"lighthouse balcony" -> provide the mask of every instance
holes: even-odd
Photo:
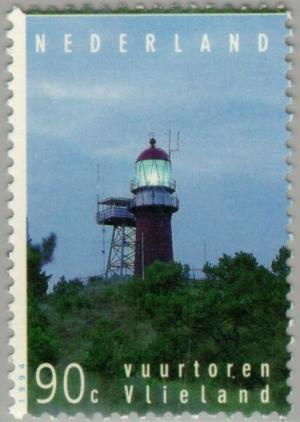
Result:
[[[145,190],[145,191],[138,192],[136,196],[132,199],[132,203],[131,207],[133,208],[146,206],[150,206],[165,207],[173,209],[174,212],[179,209],[179,201],[176,195],[172,194],[167,191],[157,191],[153,190],[149,191]]]
[[[135,217],[130,211],[131,204],[132,200],[128,198],[106,198],[106,199],[98,201],[98,209],[96,215],[96,220],[97,224],[102,225],[122,226],[133,227],[135,226]]]
[[[130,183],[130,188],[131,192],[135,193],[139,188],[152,187],[163,187],[169,189],[173,193],[176,189],[176,182],[173,178],[167,181],[163,181],[162,183],[158,181],[156,182],[151,181],[147,182],[138,181],[137,179],[133,179]]]

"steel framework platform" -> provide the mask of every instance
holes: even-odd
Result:
[[[97,211],[96,218],[97,224],[105,226],[112,226],[113,230],[105,274],[105,278],[111,278],[132,276],[134,272],[135,246],[135,217],[130,211],[132,204],[132,199],[116,197],[110,197],[105,199],[97,201]]]

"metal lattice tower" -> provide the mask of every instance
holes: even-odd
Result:
[[[106,272],[106,278],[112,278],[116,276],[122,277],[132,275],[134,271],[135,245],[135,228],[126,226],[124,224],[121,226],[114,226],[113,229],[111,242],[107,265]]]
[[[135,225],[135,219],[133,215],[129,210],[131,207],[132,200],[127,198],[112,197],[97,201],[97,211],[96,218],[97,224],[104,226],[111,226],[113,230],[105,274],[105,278],[124,277],[133,275],[134,269],[135,247],[136,242]]]

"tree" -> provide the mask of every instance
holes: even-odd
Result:
[[[179,285],[183,282],[182,273],[183,275],[183,270],[181,264],[172,262],[166,262],[156,261],[146,269],[144,282],[146,291],[153,293],[169,293],[177,289]]]
[[[290,269],[287,263],[287,261],[290,256],[290,250],[284,246],[280,248],[275,260],[272,261],[271,267],[274,274],[284,279],[289,275]]]
[[[234,281],[236,279],[236,275],[240,274],[242,272],[250,272],[254,271],[258,268],[258,264],[256,259],[253,254],[251,254],[240,251],[241,252],[236,253],[234,257],[231,257],[225,254],[220,258],[217,265],[211,265],[210,263],[206,263],[203,268],[203,271],[207,279],[210,280]]]
[[[191,269],[189,264],[183,264],[182,269],[182,275],[183,279],[187,279],[186,280],[190,278],[190,273]]]
[[[46,294],[48,287],[48,282],[51,276],[46,274],[42,267],[53,261],[53,255],[56,244],[56,236],[53,232],[46,238],[44,238],[40,244],[33,244],[30,238],[28,240],[27,257],[28,265],[27,269],[28,279],[29,293],[38,298],[42,297]]]
[[[224,254],[216,265],[206,264],[203,269],[207,279],[205,288],[200,292],[199,303],[191,317],[191,321],[198,321],[198,326],[212,338],[211,344],[215,345],[215,360],[222,362],[230,359],[233,351],[235,362],[240,363],[247,361],[253,363],[263,360],[271,364],[274,382],[285,379],[287,375],[286,363],[288,359],[288,353],[286,349],[289,339],[286,332],[287,324],[286,312],[289,306],[286,296],[289,287],[286,279],[289,269],[286,262],[289,255],[287,250],[283,247],[272,264],[272,271],[258,264],[254,256],[243,252],[236,253],[233,257]],[[262,382],[256,374],[246,382],[254,384]],[[209,355],[211,360],[212,353],[210,351]],[[239,381],[238,376],[235,381]]]
[[[36,367],[43,362],[47,362],[56,363],[59,350],[59,343],[55,331],[52,326],[52,321],[47,317],[46,313],[41,307],[38,299],[32,296],[31,295],[28,305],[28,351],[29,365],[31,369]]]
[[[42,243],[33,244],[30,238],[28,240],[27,258],[28,286],[29,290],[28,301],[28,335],[29,357],[29,364],[32,369],[42,362],[56,362],[58,354],[58,342],[50,321],[45,311],[45,300],[48,287],[48,282],[51,276],[46,274],[43,267],[52,261],[54,251],[56,244],[56,237],[53,232],[46,238],[42,239]]]

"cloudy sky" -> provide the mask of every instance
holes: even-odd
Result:
[[[85,276],[101,273],[103,266],[101,252],[101,229],[95,223],[97,185],[97,164],[100,168],[102,186],[100,190],[106,195],[130,196],[129,183],[134,174],[134,163],[137,156],[147,146],[150,133],[154,133],[159,146],[167,149],[169,128],[175,133],[180,129],[181,137],[180,151],[172,155],[173,175],[177,182],[180,210],[173,217],[173,236],[175,259],[198,268],[203,265],[203,243],[206,238],[206,258],[213,263],[224,253],[232,254],[240,250],[254,253],[261,263],[268,265],[286,240],[287,208],[285,175],[288,170],[284,160],[288,153],[285,142],[288,137],[285,127],[287,116],[284,111],[288,101],[285,96],[287,63],[283,59],[288,50],[283,40],[287,33],[284,14],[262,15],[111,16],[31,16],[27,18],[28,212],[30,236],[36,243],[53,231],[59,237],[54,262],[47,267],[54,283],[63,273],[66,277]],[[240,33],[240,53],[228,53],[228,33]],[[95,54],[89,53],[89,35],[97,32],[101,37],[101,51]],[[257,35],[260,31],[268,35],[270,49],[265,53],[257,52]],[[156,35],[156,54],[146,54],[144,41],[146,32]],[[46,34],[46,53],[35,53],[35,33]],[[211,53],[199,53],[200,38],[204,32],[210,37]],[[74,52],[67,54],[63,50],[64,33],[72,34]],[[120,33],[127,33],[127,54],[119,54],[118,39]],[[182,53],[174,53],[174,32],[179,34]],[[110,233],[107,229],[107,247]]]

